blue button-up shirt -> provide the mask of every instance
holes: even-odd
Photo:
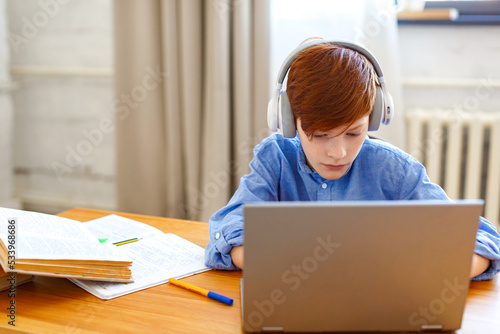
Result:
[[[426,199],[449,200],[443,189],[429,180],[423,165],[403,151],[383,141],[366,138],[358,155],[347,172],[338,180],[326,180],[308,166],[299,138],[286,139],[279,133],[265,139],[254,148],[254,157],[250,164],[251,172],[241,178],[239,187],[227,205],[214,214],[210,219],[209,224],[210,241],[206,248],[206,265],[216,269],[238,269],[233,264],[229,253],[232,247],[243,245],[243,203],[269,201],[335,201],[358,200],[413,200]],[[474,279],[491,279],[500,269],[500,237],[495,227],[481,216],[477,234],[475,252],[491,260],[492,264],[488,270]]]

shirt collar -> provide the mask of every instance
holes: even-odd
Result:
[[[297,136],[293,139],[297,148],[297,156],[298,164],[300,171],[305,172],[303,173],[309,174],[316,173],[307,163],[306,157],[301,144],[300,139],[297,132]]]

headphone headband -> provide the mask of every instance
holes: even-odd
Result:
[[[282,85],[287,74],[294,60],[296,60],[303,50],[305,50],[319,44],[329,44],[336,45],[353,50],[358,52],[367,58],[373,66],[378,77],[383,79],[383,74],[382,70],[373,54],[369,51],[361,46],[347,41],[340,41],[317,39],[315,39],[300,45],[291,52],[284,61],[278,73],[277,83]]]

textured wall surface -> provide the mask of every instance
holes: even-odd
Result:
[[[400,27],[400,44],[403,62],[402,73],[405,80],[404,91],[404,101],[406,109],[417,107],[436,107],[448,109],[456,108],[467,111],[481,110],[491,112],[500,112],[500,68],[498,62],[500,51],[500,26],[417,26],[405,25]],[[414,78],[428,78],[427,83],[423,80],[415,83]]]
[[[112,119],[113,81],[111,69],[113,65],[112,14],[112,0],[26,0],[22,1],[7,0],[10,36],[12,78],[20,86],[12,94],[15,109],[14,146],[15,192],[29,208],[45,211],[57,211],[76,206],[81,206],[111,209],[115,208],[114,163],[114,130],[106,123]],[[101,128],[103,121],[107,125],[104,132]]]
[[[13,113],[11,97],[11,81],[9,71],[9,52],[7,35],[7,21],[6,4],[5,0],[0,0],[0,158],[0,205],[8,205],[13,193],[13,174],[12,151],[13,146],[12,135],[12,121]]]

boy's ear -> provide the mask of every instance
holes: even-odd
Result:
[[[279,118],[280,128],[285,138],[294,138],[296,135],[296,123],[290,104],[286,91],[281,91],[279,98]]]

